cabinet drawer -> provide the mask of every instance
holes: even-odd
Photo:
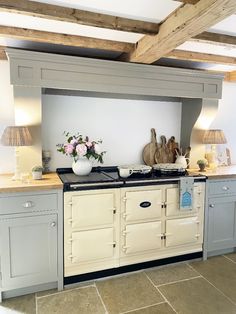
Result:
[[[0,215],[6,214],[21,213],[25,213],[29,212],[40,211],[57,210],[57,194],[42,194],[40,195],[24,195],[16,196],[4,197],[0,197]]]
[[[209,195],[225,195],[236,194],[236,180],[229,180],[221,181],[221,180],[219,181],[209,182]]]

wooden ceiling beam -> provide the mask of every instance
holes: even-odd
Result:
[[[57,33],[41,31],[21,28],[14,27],[0,26],[0,37],[5,37],[23,40],[38,42],[77,47],[89,48],[107,50],[112,51],[124,52],[129,52],[134,49],[134,44],[109,40],[100,39],[88,37]]]
[[[131,19],[115,16],[71,8],[25,0],[16,0],[12,1],[6,0],[0,0],[0,11],[11,13],[15,13],[22,14],[30,16],[37,17],[59,21],[74,23],[91,26],[110,29],[115,30],[145,34],[158,34],[159,24]]]
[[[147,63],[152,63],[156,61],[173,50],[184,42],[201,33],[222,20],[236,12],[236,0],[200,0],[194,5],[185,5],[180,7],[163,22],[160,26],[158,34],[153,36],[147,35],[140,39],[136,44],[135,50],[127,56],[123,56],[123,60],[134,62]]]
[[[233,72],[228,72],[225,77],[225,80],[229,82],[236,82],[236,71],[231,71]]]
[[[218,55],[203,53],[195,52],[191,51],[179,50],[176,49],[171,52],[164,57],[167,58],[181,60],[185,60],[199,62],[229,65],[236,65],[236,57],[231,57]]]
[[[4,46],[0,46],[0,60],[7,60],[7,57],[5,51],[5,47]]]
[[[236,46],[236,36],[232,36],[223,34],[207,32],[204,32],[198,35],[193,38],[194,41],[203,42],[205,43],[206,42],[214,44],[224,45]]]

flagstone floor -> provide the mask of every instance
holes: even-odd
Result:
[[[106,313],[113,314],[120,313],[143,314],[169,314],[173,313],[190,314],[236,314],[236,253],[235,253],[210,258],[206,261],[195,261],[159,267],[128,274],[111,277],[81,284],[72,288],[67,288],[61,292],[53,290],[32,294],[25,296],[4,300],[0,305],[0,314],[16,314],[20,313],[31,314],[101,314]]]

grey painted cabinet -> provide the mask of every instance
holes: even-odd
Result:
[[[44,191],[18,193],[0,193],[0,270],[1,274],[0,281],[0,297],[6,298],[32,292],[59,287],[60,291],[63,287],[63,243],[62,232],[63,228],[62,211],[62,191],[58,190]]]
[[[229,250],[233,250],[236,246],[236,180],[213,180],[209,181],[208,188],[208,198],[206,212],[207,217],[206,218],[205,241],[205,250],[207,255],[216,255],[221,254]]]
[[[42,215],[38,216],[7,219],[0,222],[1,236],[1,245],[3,253],[1,261],[2,281],[2,286],[6,289],[14,288],[14,289],[28,286],[41,284],[47,282],[57,281],[57,214],[52,215]]]

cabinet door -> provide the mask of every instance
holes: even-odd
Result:
[[[46,215],[44,216],[39,216],[19,218],[10,219],[0,222],[0,231],[2,252],[1,259],[2,283],[4,289],[30,286],[50,282],[57,281],[57,215]]]
[[[123,232],[124,237],[125,241],[124,240],[125,245],[122,248],[126,255],[127,254],[139,252],[161,248],[161,236],[162,238],[161,229],[161,222],[159,221],[154,221],[156,222],[141,223],[139,224],[127,225],[126,228]]]
[[[209,198],[208,225],[208,242],[207,246],[209,251],[213,250],[229,248],[236,246],[236,197],[224,197],[220,198]]]
[[[84,195],[72,196],[71,217],[72,228],[84,228],[91,227],[95,226],[96,227],[113,223],[113,219],[114,215],[113,213],[115,209],[115,201],[113,193],[105,193],[103,194],[90,194]]]
[[[168,247],[180,245],[191,244],[198,243],[196,242],[202,241],[202,237],[200,235],[200,230],[199,224],[198,217],[187,217],[189,218],[184,218],[168,220],[166,222],[166,246]]]
[[[102,229],[92,230],[85,231],[73,232],[71,242],[71,264],[75,263],[87,261],[91,261],[95,260],[102,259],[112,258],[114,254],[114,245],[115,247],[114,238],[114,233],[113,228],[106,228]]]
[[[146,219],[153,219],[161,217],[162,201],[162,189],[158,189],[156,190],[142,191],[126,192],[124,200],[125,202],[125,211],[123,215],[124,219],[128,222]]]

